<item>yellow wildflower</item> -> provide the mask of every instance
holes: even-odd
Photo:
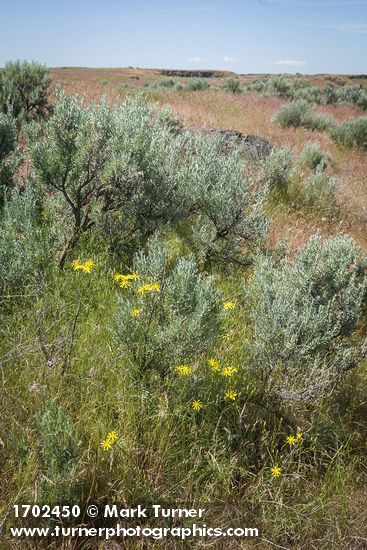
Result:
[[[79,260],[75,260],[72,262],[72,266],[75,271],[78,270],[79,270],[83,269],[83,265]]]
[[[281,468],[280,468],[277,466],[276,466],[272,468],[271,471],[273,477],[279,477],[281,474]]]
[[[83,263],[82,264],[79,260],[75,260],[72,262],[72,266],[75,271],[80,270],[86,273],[90,273],[93,267],[96,265],[92,260],[88,260]]]
[[[107,450],[111,449],[113,445],[113,442],[107,439],[101,442],[102,449],[106,451]]]
[[[114,276],[114,280],[119,283],[120,288],[128,288],[130,285],[131,281],[136,280],[138,279],[138,275],[135,273],[129,274],[123,275],[125,274],[116,273]]]
[[[186,376],[190,375],[192,373],[192,369],[190,366],[186,365],[181,365],[176,367],[177,372],[181,375]]]
[[[116,431],[112,431],[107,435],[106,439],[101,442],[101,445],[103,450],[107,450],[111,449],[116,440],[118,435]]]
[[[118,281],[125,280],[131,281],[132,280],[136,280],[138,279],[138,275],[135,273],[129,274],[123,275],[125,274],[116,273],[114,276],[114,280],[118,282]]]
[[[227,341],[233,338],[233,333],[231,332],[227,332],[223,337],[224,340]]]
[[[298,441],[302,441],[303,437],[303,434],[300,432],[298,432],[297,435],[297,439]]]
[[[107,436],[106,441],[113,443],[116,441],[118,435],[116,431],[111,431]]]
[[[222,376],[226,377],[230,377],[237,372],[238,372],[238,369],[233,367],[228,367],[224,369],[223,369],[221,373]]]
[[[195,400],[192,404],[192,408],[196,411],[200,411],[203,407],[203,403],[199,400]]]
[[[95,265],[95,264],[92,260],[88,260],[84,263],[83,270],[85,272],[90,273],[92,269]]]
[[[140,313],[140,309],[134,308],[132,309],[131,310],[131,316],[138,316]]]
[[[223,306],[225,310],[233,310],[235,307],[235,303],[232,301],[228,301],[224,302]]]
[[[224,398],[225,396],[225,400],[226,399],[234,401],[238,395],[237,392],[233,391],[234,390],[230,390],[226,392]]]
[[[160,284],[158,283],[154,283],[150,285],[150,289],[148,290],[152,291],[156,291],[159,292],[160,290]]]
[[[145,284],[143,285],[138,288],[138,292],[143,295],[144,294],[147,292],[151,292],[154,291],[158,292],[160,291],[160,287],[159,283],[154,283],[150,284]]]
[[[219,372],[220,370],[219,362],[215,359],[214,358],[210,358],[208,361],[209,366],[210,366],[213,371]]]
[[[286,442],[289,443],[290,446],[293,446],[296,442],[296,438],[292,435],[291,435],[286,438]]]

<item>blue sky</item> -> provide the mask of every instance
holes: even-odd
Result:
[[[243,73],[282,72],[327,73],[367,73],[367,0],[116,0],[0,0],[0,67],[9,59],[34,59],[51,66],[123,67],[128,66],[162,68],[197,68],[225,69]]]

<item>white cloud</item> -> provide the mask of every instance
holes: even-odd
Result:
[[[273,62],[271,63],[278,66],[285,66],[296,67],[303,66],[307,64],[307,61],[303,60],[290,59],[286,60],[281,60]]]
[[[224,56],[223,60],[224,60],[225,63],[237,63],[238,61],[238,59],[234,57],[230,56]]]
[[[203,57],[189,57],[186,61],[198,63],[203,62],[207,62],[208,60],[207,58]]]

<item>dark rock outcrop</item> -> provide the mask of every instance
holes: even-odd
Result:
[[[160,73],[165,76],[172,77],[180,77],[201,78],[218,78],[228,76],[229,73],[225,72],[208,70],[161,70]]]
[[[263,138],[255,135],[248,134],[244,134],[238,131],[222,129],[217,129],[210,132],[219,133],[223,136],[223,152],[225,153],[231,150],[235,146],[240,146],[243,151],[245,158],[254,162],[258,162],[266,158],[270,153],[272,149],[270,142]]]

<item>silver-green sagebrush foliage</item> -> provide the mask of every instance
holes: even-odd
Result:
[[[250,290],[253,303],[252,315],[254,324],[253,331],[254,375],[262,377],[265,391],[272,396],[282,400],[297,401],[301,403],[312,402],[320,398],[332,390],[334,385],[359,363],[366,353],[366,342],[358,335],[357,330],[366,292],[366,260],[350,237],[341,235],[323,241],[318,237],[313,237],[293,259],[286,257],[279,262],[265,256],[259,256],[255,265],[252,284]]]
[[[322,206],[323,205],[331,210],[336,207],[335,195],[335,191],[337,187],[337,182],[336,178],[332,177],[325,173],[322,163],[316,169],[314,174],[310,175],[306,180],[304,186],[305,190],[304,197],[305,203],[309,206],[315,207],[318,205]]]
[[[332,137],[337,144],[350,148],[357,148],[365,152],[367,151],[367,117],[362,117],[358,118],[353,118],[346,121],[333,128],[331,134]]]
[[[4,112],[14,117],[20,123],[47,117],[51,111],[51,106],[49,102],[49,89],[51,82],[51,77],[47,68],[39,63],[35,62],[19,61],[10,61],[6,63],[4,68],[0,72],[0,109]]]
[[[283,105],[275,115],[274,119],[280,126],[285,127],[293,126],[296,127],[302,127],[311,130],[321,131],[330,130],[334,124],[333,120],[325,115],[318,114],[313,106],[303,99],[299,99],[290,103]]]
[[[135,100],[127,99],[122,107],[110,108],[104,101],[89,107],[76,98],[69,98],[61,94],[55,106],[55,113],[47,123],[29,132],[28,151],[34,176],[40,185],[61,195],[73,221],[73,231],[60,257],[60,265],[64,264],[66,256],[75,246],[81,235],[97,224],[116,247],[116,240],[129,247],[143,244],[157,229],[191,219],[193,240],[206,247],[201,254],[206,259],[224,261],[231,260],[240,262],[247,250],[256,248],[265,239],[267,222],[262,212],[263,195],[256,193],[250,181],[245,179],[241,156],[236,149],[227,155],[220,154],[221,138],[217,136],[203,136],[185,132],[173,131],[165,116],[157,116],[140,97]]]
[[[55,113],[49,121],[40,127],[34,128],[29,137],[28,152],[36,181],[49,191],[53,190],[61,194],[73,219],[73,232],[67,245],[61,255],[59,263],[63,263],[68,252],[76,243],[81,233],[87,230],[91,226],[90,211],[93,204],[105,190],[106,186],[103,176],[104,171],[111,155],[111,143],[114,137],[114,123],[110,109],[104,101],[89,108],[80,103],[77,98],[69,98],[61,94],[55,108]]]
[[[133,264],[133,278],[129,284],[120,284],[125,279],[116,277],[117,281],[122,287],[117,296],[116,323],[115,333],[117,342],[123,357],[141,374],[148,369],[154,368],[163,376],[170,372],[174,372],[175,366],[197,359],[220,335],[223,310],[221,298],[211,278],[200,273],[194,259],[181,257],[176,262],[170,262],[168,247],[156,239],[149,241],[147,252],[136,253]]]
[[[262,170],[261,177],[263,181],[271,190],[275,189],[278,191],[285,191],[287,188],[290,181],[292,168],[293,168],[293,156],[292,151],[288,148],[283,148],[279,149],[273,149],[270,154],[262,163]]]
[[[20,159],[18,151],[16,126],[14,120],[10,117],[0,112],[0,206],[2,205],[5,197],[14,184],[13,179],[14,173],[19,164]]]
[[[321,150],[319,145],[314,142],[307,142],[304,146],[299,158],[300,165],[311,170],[325,170],[331,160],[331,156],[329,152],[325,152]]]
[[[47,226],[42,218],[36,196],[29,185],[24,191],[14,190],[8,200],[6,200],[0,215],[0,285],[8,289],[23,289],[29,285],[33,285],[42,280],[44,272],[52,259],[52,242]]]

